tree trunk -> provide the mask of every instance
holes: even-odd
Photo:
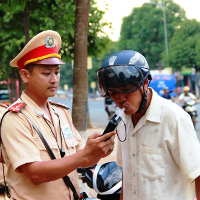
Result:
[[[26,40],[26,44],[27,43],[30,41],[29,28],[29,9],[27,4],[28,4],[27,2],[24,8],[24,13],[23,11],[24,15],[24,32]]]
[[[87,111],[88,89],[88,83],[87,60],[87,52],[88,30],[88,23],[90,4],[90,0],[77,0],[75,16],[75,25],[74,48],[74,57],[73,80],[73,97],[72,116],[73,122],[75,126],[81,133],[84,138],[85,138],[85,131],[87,127]]]

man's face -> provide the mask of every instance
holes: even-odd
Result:
[[[168,93],[168,89],[166,89],[164,91],[166,95]]]
[[[185,95],[188,95],[189,91],[185,91]]]
[[[57,88],[59,84],[60,78],[60,69],[59,65],[38,65],[40,64],[36,65],[35,66],[32,72],[28,72],[28,80],[26,89],[31,95],[35,95],[38,97],[42,98],[46,98],[55,96]]]
[[[120,109],[124,107],[125,109],[124,113],[127,115],[131,115],[136,113],[138,111],[140,104],[142,100],[143,94],[143,90],[141,86],[139,89],[134,92],[130,93],[120,93],[113,90],[110,90],[109,93],[111,97],[115,103]],[[118,90],[120,89],[118,88],[117,88]]]

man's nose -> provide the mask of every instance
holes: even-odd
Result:
[[[51,80],[50,80],[53,84],[53,82],[57,82],[59,78],[58,77],[57,75],[53,73],[51,76]]]
[[[117,101],[120,103],[124,103],[126,101],[126,97],[125,94],[121,93],[118,93],[117,96]]]

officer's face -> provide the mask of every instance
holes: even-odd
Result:
[[[60,69],[59,65],[42,65],[36,64],[32,72],[27,71],[27,76],[26,89],[25,91],[30,91],[28,92],[33,94],[31,95],[36,95],[41,98],[46,98],[55,96],[58,85],[59,87],[60,75]]]

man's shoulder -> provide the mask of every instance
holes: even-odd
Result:
[[[7,108],[8,106],[6,104],[0,103],[0,107],[2,107]]]
[[[157,113],[155,112],[160,113],[160,116],[168,115],[172,117],[172,116],[175,117],[182,115],[184,116],[185,111],[177,104],[173,102],[168,100],[168,99],[163,98],[157,94],[158,95],[154,95],[155,97],[153,99],[150,104],[152,108],[150,112]]]
[[[195,98],[195,95],[192,93],[188,93],[188,94],[190,97]]]
[[[18,113],[19,112],[27,105],[25,102],[18,102],[18,101],[14,103],[7,109],[10,111]]]
[[[5,104],[1,103],[0,104],[0,115],[1,115],[6,111],[7,107]]]
[[[179,99],[183,98],[184,97],[184,93],[182,93],[181,95],[180,93]]]
[[[49,100],[48,102],[52,105],[58,107],[63,108],[69,110],[69,107],[64,104],[52,101]]]

